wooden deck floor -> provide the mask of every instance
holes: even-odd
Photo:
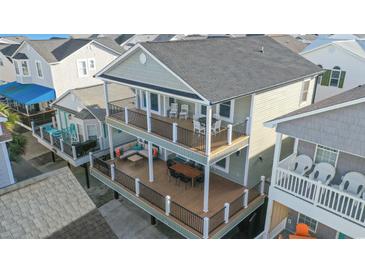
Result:
[[[154,160],[154,182],[148,182],[148,163],[146,159],[141,160],[137,164],[133,163],[126,159],[122,160],[117,159],[116,162],[116,168],[117,168],[130,176],[135,178],[139,178],[142,182],[161,194],[165,196],[169,195],[173,200],[202,217],[211,216],[222,208],[226,202],[230,203],[243,194],[244,187],[212,173],[210,175],[209,202],[209,213],[203,213],[203,186],[198,184],[192,188],[190,183],[187,187],[183,182],[177,182],[173,177],[169,178],[167,171],[166,162],[159,160]]]

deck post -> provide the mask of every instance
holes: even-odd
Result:
[[[209,219],[208,217],[204,217],[203,222],[203,239],[208,239],[209,233]]]
[[[204,177],[204,199],[203,210],[204,212],[208,212],[209,206],[209,183],[210,177],[209,179],[210,171],[210,166],[208,165],[205,166]]]
[[[227,223],[228,223],[229,219],[229,213],[230,205],[229,203],[225,203],[224,206],[224,222]]]
[[[111,175],[110,173],[111,177],[111,180],[114,181],[115,181],[115,164],[111,164],[110,169],[111,167],[110,171]]]
[[[52,124],[53,128],[56,128],[56,122],[55,117],[53,114],[51,118],[52,120]]]
[[[265,184],[265,176],[261,176],[260,179],[260,194],[261,196],[265,194],[264,192]]]
[[[34,121],[31,121],[31,127],[33,135],[35,134],[35,126]]]
[[[149,182],[153,182],[154,180],[153,163],[153,159],[152,146],[152,142],[149,141],[148,144],[148,157],[149,173]]]
[[[211,130],[212,112],[212,106],[208,105],[210,106],[206,106],[206,130],[205,134],[206,138],[206,155],[210,155],[211,147]]]
[[[104,149],[103,144],[103,137],[101,136],[98,137],[99,146],[99,150],[103,150]]]
[[[274,184],[276,181],[276,171],[279,163],[281,151],[282,137],[282,133],[276,132],[276,140],[274,153],[272,170],[271,179],[271,184]]]
[[[151,132],[151,108],[150,97],[150,93],[146,91],[145,90],[146,98],[146,105],[147,117],[146,115],[147,121],[147,131],[150,132]]]
[[[227,127],[228,131],[227,129],[227,141],[228,145],[231,145],[232,143],[232,124],[228,124]]]
[[[110,125],[107,126],[108,134],[109,147],[110,159],[113,160],[114,160],[114,149],[113,149],[114,147],[113,142],[112,129]]]
[[[40,136],[42,140],[44,138],[43,133],[43,128],[44,127],[40,126]]]
[[[90,168],[93,168],[93,152],[89,152],[89,156]]]
[[[129,107],[125,106],[125,113],[124,114],[125,118],[124,116],[125,122],[127,125],[129,120],[128,115],[128,108]]]
[[[247,137],[249,134],[250,136],[250,117],[248,117],[250,116],[246,117],[245,122],[246,120],[246,129],[245,129]]]
[[[140,182],[139,178],[135,178],[135,192],[137,197],[139,197],[140,191],[140,187],[139,180]]]
[[[171,198],[168,194],[165,198],[165,213],[168,217],[170,213],[171,203]]]
[[[87,165],[87,163],[85,163],[82,165],[84,168],[86,180],[86,186],[88,190],[90,187],[90,182],[88,170]]]
[[[51,133],[49,133],[50,143],[53,147],[54,143],[53,137]]]
[[[243,207],[246,208],[248,207],[248,196],[249,190],[247,188],[244,190],[243,203]]]
[[[64,152],[64,149],[63,138],[60,138],[60,146],[61,152]]]
[[[108,83],[104,81],[104,97],[106,109],[106,115],[107,117],[110,115],[109,108],[109,104],[108,106],[109,101],[108,94]]]
[[[173,142],[176,143],[177,141],[177,126],[178,124],[174,122],[173,125],[173,135],[172,133],[173,138]]]
[[[72,146],[72,151],[73,159],[76,160],[77,158],[76,150],[75,146]]]

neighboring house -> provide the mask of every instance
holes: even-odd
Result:
[[[305,47],[307,47],[308,44],[304,43],[291,35],[281,34],[276,35],[272,34],[274,35],[269,35],[270,37],[279,43],[287,47],[296,53],[298,53],[298,54],[303,51]]]
[[[55,115],[54,125],[47,124],[34,129],[33,134],[38,140],[43,145],[74,166],[79,166],[89,162],[89,152],[93,151],[95,155],[101,156],[107,154],[109,145],[108,140],[108,131],[105,123],[106,107],[103,92],[103,84],[93,86],[69,90],[52,103],[52,108],[56,110]],[[133,96],[133,91],[129,88],[114,84],[110,86],[110,98],[113,100],[121,100]],[[112,132],[113,138],[113,143],[118,144],[128,143],[135,138],[116,130]]]
[[[11,141],[12,139],[10,132],[7,131],[3,125],[3,123],[7,121],[8,120],[4,117],[0,116],[0,189],[15,183],[11,165],[10,162],[7,148],[6,143]]]
[[[268,37],[255,36],[242,38],[222,38],[165,42],[146,42],[135,46],[100,72],[97,77],[105,81],[105,97],[108,103],[107,122],[109,132],[115,128],[138,138],[138,143],[120,147],[110,142],[110,161],[92,157],[90,173],[102,182],[187,238],[221,238],[264,203],[264,176],[270,177],[275,139],[275,131],[263,127],[263,122],[311,104],[315,81],[321,69]],[[129,87],[134,90],[134,98],[116,101],[109,98],[109,88],[111,83]]]
[[[122,53],[124,52],[115,42],[107,38],[101,38],[99,39],[64,39],[34,40],[24,41],[15,51],[11,57],[15,68],[16,80],[0,87],[0,94],[8,99],[8,105],[21,114],[22,118],[22,125],[30,130],[32,120],[38,125],[49,122],[54,112],[50,107],[50,103],[67,91],[67,90],[77,88],[100,84],[100,80],[93,77],[96,72],[107,65]]]
[[[268,237],[275,237],[279,234],[286,234],[295,232],[296,223],[304,223],[309,226],[312,236],[319,238],[365,238],[365,123],[365,86],[361,86],[267,122],[266,127],[275,128],[277,137],[269,197],[265,232]],[[284,135],[295,139],[292,154],[287,157],[282,155],[281,142]]]
[[[12,58],[11,57],[16,50],[17,50],[20,45],[18,44],[0,44],[0,83],[8,83],[16,81],[16,76],[15,69]]]
[[[303,57],[316,64],[326,70],[322,77],[319,80],[315,98],[315,102],[322,100],[361,85],[365,83],[365,80],[363,72],[365,67],[365,40],[355,39],[344,39],[346,38],[351,38],[347,36],[320,36],[315,41],[305,48],[301,54]]]

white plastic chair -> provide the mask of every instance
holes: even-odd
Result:
[[[319,181],[325,184],[325,185],[329,185],[330,183],[333,179],[335,175],[336,170],[335,169],[331,164],[323,162],[324,163],[320,163],[316,164],[313,170],[309,175],[309,179]]]
[[[357,197],[362,197],[364,198],[363,194],[365,190],[365,176],[362,174],[358,172],[349,172],[343,176],[342,179],[341,183],[338,188],[342,191],[344,191],[356,196]]]
[[[194,133],[197,132],[200,134],[201,133],[205,134],[205,128],[201,126],[200,122],[195,120],[193,120],[194,129]]]
[[[301,175],[303,175],[310,170],[313,164],[313,160],[308,156],[303,154],[296,157],[292,165],[289,169],[290,170]]]
[[[187,104],[183,104],[182,106],[181,104],[181,110],[179,114],[179,118],[184,118],[186,120],[188,117],[188,110],[189,108]]]
[[[218,119],[216,120],[220,120],[220,115],[218,113],[214,113],[216,114],[213,114],[213,118]]]
[[[213,126],[212,129],[211,128],[213,134],[215,134],[219,133],[219,132],[221,129],[221,120],[217,120]]]
[[[178,109],[178,104],[176,103],[172,103],[171,106],[170,110],[169,115],[170,118],[175,117],[177,117]]]

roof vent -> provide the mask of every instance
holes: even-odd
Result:
[[[264,46],[261,46],[260,51],[262,53],[264,53]]]

